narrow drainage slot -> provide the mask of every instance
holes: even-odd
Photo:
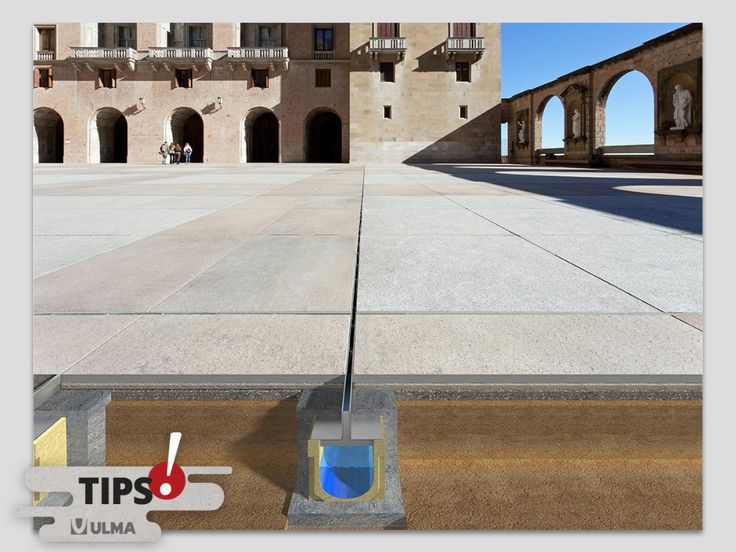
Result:
[[[335,498],[344,499],[350,499],[359,497],[367,493],[372,487],[374,478],[373,453],[373,445],[320,445],[319,452],[320,482],[324,491]]]

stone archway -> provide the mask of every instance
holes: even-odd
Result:
[[[544,113],[551,100],[555,97],[563,107],[563,121],[564,119],[564,103],[560,97],[555,94],[548,94],[539,104],[534,114],[534,141],[532,153],[544,147],[542,140],[544,129]]]
[[[305,157],[307,162],[336,163],[342,162],[342,121],[336,113],[327,109],[316,109],[305,120]]]
[[[535,132],[534,120],[541,103],[553,95],[563,98],[565,114],[565,142],[563,163],[599,167],[643,167],[666,161],[684,172],[697,173],[702,170],[702,114],[703,110],[702,83],[702,23],[693,23],[667,33],[636,47],[515,95],[502,101],[502,121],[509,124],[509,162],[534,164],[540,160],[535,154],[541,146],[541,132]],[[637,109],[625,108],[606,112],[620,92],[635,91],[622,83],[611,93],[617,83],[633,72],[643,75],[633,97],[640,99],[630,103]],[[690,122],[677,125],[675,119],[673,100],[677,85],[690,93]],[[529,146],[514,141],[520,120],[528,123]],[[621,125],[621,133],[611,141],[607,135],[614,125],[613,117],[629,125]],[[629,132],[632,127],[642,132]],[[647,111],[638,108],[646,105]]]
[[[264,108],[255,108],[243,120],[245,155],[242,162],[276,163],[280,161],[279,121],[273,112]]]
[[[39,108],[34,111],[33,140],[33,163],[63,163],[64,151],[64,123],[59,113],[52,109],[48,108]]]
[[[602,88],[596,100],[595,109],[595,148],[603,148],[610,141],[607,137],[607,113],[608,101],[612,91],[623,77],[627,77],[633,74],[638,75],[649,83],[649,96],[645,101],[651,102],[652,113],[651,116],[651,137],[644,143],[649,144],[654,144],[655,114],[656,113],[655,104],[654,87],[651,78],[645,73],[637,69],[627,69],[616,74],[610,78]]]
[[[191,163],[202,163],[204,159],[204,127],[201,115],[193,109],[186,107],[182,107],[174,110],[167,120],[165,127],[165,138],[167,143],[178,143],[183,149],[186,143],[189,143],[192,149]]]
[[[99,110],[90,120],[88,138],[90,163],[126,163],[128,147],[128,127],[126,118],[120,111],[114,108],[107,107]]]
[[[564,138],[565,108],[564,103],[560,97],[556,95],[550,95],[539,105],[535,119],[535,149],[564,148]],[[559,131],[560,139],[558,144],[556,139],[552,144],[552,139],[556,137],[557,131]],[[559,128],[549,128],[554,124],[558,122]]]

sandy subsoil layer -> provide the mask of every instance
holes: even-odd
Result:
[[[692,401],[402,401],[399,410],[400,474],[409,527],[415,529],[700,529],[702,521],[701,426],[701,402]]]
[[[160,524],[163,529],[249,529],[260,530],[285,528],[286,514],[297,471],[296,438],[296,401],[112,401],[107,408],[107,465],[151,465],[166,460],[170,432],[179,430],[183,433],[176,463],[183,466],[210,465],[232,466],[233,474],[221,476],[195,476],[192,480],[217,482],[223,489],[225,496],[223,507],[213,512],[154,512],[149,515],[150,520]]]
[[[409,529],[700,529],[702,524],[701,401],[399,401],[399,469]],[[113,401],[107,411],[107,464],[112,465],[152,465],[166,459],[169,432],[180,431],[184,434],[176,463],[183,465],[230,465],[234,470],[231,476],[202,476],[198,479],[220,483],[225,492],[225,505],[216,512],[155,512],[149,517],[166,529],[283,529],[296,473],[296,401]]]

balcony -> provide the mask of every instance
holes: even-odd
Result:
[[[82,65],[91,70],[100,65],[114,65],[116,69],[120,69],[123,64],[127,66],[131,71],[135,70],[135,66],[137,55],[136,49],[125,47],[110,48],[98,47],[71,47],[71,54],[68,59],[72,60],[75,67],[80,71]]]
[[[476,59],[480,59],[484,51],[484,37],[449,37],[446,42],[446,54],[449,60],[459,54],[470,54],[474,55]]]
[[[378,57],[381,54],[393,54],[399,59],[403,58],[407,49],[406,45],[407,41],[405,37],[370,37],[369,42],[368,50],[374,57]]]
[[[180,66],[184,64],[191,66],[193,70],[197,71],[200,65],[205,65],[208,71],[212,71],[212,63],[214,55],[213,50],[208,47],[150,47],[147,60],[154,62],[154,71],[158,62],[168,71],[175,65]]]
[[[335,60],[335,52],[332,50],[321,50],[313,52],[313,60]]]
[[[289,59],[288,48],[281,46],[269,46],[267,47],[234,47],[228,48],[227,61],[232,63],[238,62],[242,64],[244,69],[248,65],[255,65],[266,64],[270,66],[271,70],[275,70],[275,63],[281,63],[285,71],[288,70]]]
[[[34,52],[34,61],[47,62],[54,61],[56,57],[55,55],[55,51],[47,50],[40,50]]]

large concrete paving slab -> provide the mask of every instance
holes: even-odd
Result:
[[[366,185],[364,193],[366,199],[374,197],[382,198],[391,197],[401,197],[426,196],[430,190],[418,183],[403,183],[399,184],[387,183],[380,183],[376,184]]]
[[[137,240],[142,237],[125,235],[117,236],[70,236],[33,236],[33,277],[35,278],[47,273],[51,272],[80,261],[114,249]]]
[[[644,312],[654,310],[646,304],[516,236],[381,236],[364,235],[361,240],[360,277],[358,291],[358,312],[618,312]]]
[[[59,209],[37,210],[34,219],[34,235],[150,235],[182,223],[211,213],[212,209],[147,209],[85,209],[81,217],[78,209]]]
[[[363,209],[362,233],[366,235],[510,235],[506,230],[463,208],[459,207],[454,209],[440,208],[407,208],[403,209],[391,208],[367,208]]]
[[[155,235],[75,264],[63,269],[35,279],[33,292],[34,312],[63,312],[130,313],[147,312],[230,252],[243,242],[243,238],[199,238]]]
[[[41,195],[34,197],[33,202],[34,209],[73,209],[77,210],[88,209],[176,209],[214,209],[227,207],[240,202],[248,198],[241,196],[116,196],[105,195],[101,196],[45,196]]]
[[[340,235],[353,236],[357,235],[360,213],[360,209],[350,208],[343,209],[335,208],[320,209],[312,208],[305,209],[295,208],[284,214],[261,232],[273,235]]]
[[[476,213],[512,232],[523,236],[536,235],[614,235],[631,234],[640,235],[644,234],[661,235],[662,231],[654,227],[617,220],[612,217],[583,211],[578,209],[569,209],[565,212],[558,207],[554,207],[547,209],[506,209],[502,211],[488,210],[481,208],[470,208]]]
[[[348,315],[144,315],[66,371],[71,375],[147,376],[156,375],[205,375],[214,377],[214,381],[221,375],[340,375],[344,372],[350,322]]]
[[[353,290],[358,221],[362,218],[356,361],[357,376],[463,379],[503,376],[537,379],[556,374],[580,377],[654,375],[663,377],[696,376],[702,372],[702,189],[700,177],[599,170],[499,165],[231,165],[34,167],[34,309],[34,372],[74,374],[76,378],[232,377],[301,380],[338,377],[344,368]]]
[[[33,317],[33,374],[55,374],[62,373],[119,332],[138,318],[138,316],[124,315],[51,315]]]
[[[674,235],[662,234],[657,236],[620,235],[616,236],[534,236],[530,239],[584,269],[592,272],[609,282],[665,312],[703,312],[703,243]]]
[[[160,233],[161,236],[182,236],[207,238],[215,236],[222,237],[242,238],[249,235],[257,234],[288,212],[287,208],[272,208],[246,209],[235,206],[226,209],[222,209],[210,214],[172,227]]]
[[[427,193],[425,189],[425,193],[421,196],[373,196],[364,198],[363,209],[390,209],[396,211],[403,211],[409,209],[448,209],[458,212],[458,206],[440,195]]]
[[[259,195],[259,196],[248,199],[236,205],[237,208],[271,208],[275,207],[282,208],[315,209],[360,209],[361,201],[361,197],[354,195],[325,195],[307,196],[299,195],[295,196],[281,195]]]
[[[544,209],[551,210],[555,209],[562,216],[564,212],[558,210],[564,208],[564,205],[559,205],[538,196],[533,196],[513,195],[509,194],[500,196],[480,196],[470,195],[462,196],[447,194],[442,197],[452,202],[463,206],[475,212],[481,213],[485,216],[487,214],[492,214],[509,210],[536,209]]]
[[[356,236],[278,236],[262,235],[251,238],[156,307],[161,312],[311,312],[350,313],[352,302],[356,240]]]
[[[467,375],[482,381],[484,376],[505,375],[570,375],[574,376],[643,375],[701,375],[703,367],[703,335],[701,331],[669,315],[395,315],[359,314],[356,323],[355,377],[367,376],[375,381],[391,381],[391,376],[407,375],[417,382],[439,381],[434,376],[461,380]]]

